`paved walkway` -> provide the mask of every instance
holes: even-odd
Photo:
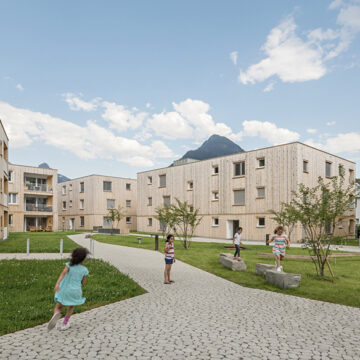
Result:
[[[12,259],[23,260],[54,260],[67,259],[71,256],[70,255],[69,253],[63,253],[63,255],[60,255],[60,253],[31,253],[28,255],[25,253],[0,253],[0,260],[8,260]]]
[[[112,304],[73,316],[71,328],[65,332],[52,331],[48,333],[44,325],[0,337],[0,359],[153,359],[292,359],[358,359],[360,351],[360,309],[305,299],[281,294],[242,287],[178,261],[173,267],[173,277],[176,283],[172,285],[164,285],[162,281],[164,261],[161,253],[145,250],[100,243],[95,243],[95,255],[110,262],[123,272],[128,274],[149,292],[134,298]],[[70,236],[82,246],[88,246],[90,240],[81,235]]]

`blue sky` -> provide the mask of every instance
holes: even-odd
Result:
[[[123,1],[0,1],[1,22],[0,27],[0,116],[10,137],[10,161],[35,166],[44,161],[71,178],[94,173],[135,178],[137,171],[166,166],[190,148],[195,148],[213,133],[227,136],[247,150],[298,140],[357,162],[359,177],[360,159],[360,0],[311,1]]]

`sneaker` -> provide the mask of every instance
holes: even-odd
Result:
[[[49,322],[47,327],[48,331],[52,330],[56,325],[57,321],[61,318],[61,314],[60,312],[55,314],[54,314],[50,321]]]
[[[67,324],[62,323],[60,329],[61,331],[66,330],[70,327],[70,321],[68,321]]]
[[[239,257],[238,256],[237,261],[242,261],[241,257]]]
[[[282,270],[280,265],[279,267],[276,267],[276,271],[279,272],[283,271]]]
[[[280,266],[281,272],[283,272],[283,266]]]

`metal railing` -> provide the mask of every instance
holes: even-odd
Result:
[[[25,207],[25,211],[29,211],[46,212],[52,212],[52,206],[47,205],[43,204],[37,204],[39,205],[33,204],[26,204]]]
[[[27,191],[32,191],[47,192],[51,192],[53,191],[52,187],[45,184],[36,185],[30,184],[28,184],[24,186],[24,190]]]

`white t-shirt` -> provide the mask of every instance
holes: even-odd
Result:
[[[235,242],[233,242],[237,245],[240,245],[241,238],[241,234],[240,234],[236,232],[234,236],[235,240]]]

